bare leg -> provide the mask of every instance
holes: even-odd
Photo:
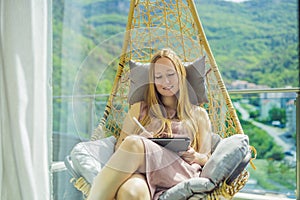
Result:
[[[121,185],[117,193],[116,199],[119,200],[150,200],[150,193],[145,177],[141,174],[134,174],[122,185]]]
[[[99,173],[96,177],[93,184],[89,195],[88,200],[110,200],[114,199],[117,192],[120,186],[138,170],[143,170],[145,157],[144,154],[144,145],[140,137],[134,136],[127,136],[118,149],[113,155],[106,165]]]

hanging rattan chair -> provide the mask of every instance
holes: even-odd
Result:
[[[128,74],[129,70],[129,61],[133,60],[141,62],[149,62],[152,55],[157,50],[167,47],[176,51],[176,52],[184,62],[189,62],[193,61],[200,56],[205,56],[206,72],[206,87],[209,102],[198,106],[204,106],[207,110],[212,123],[213,132],[220,135],[223,138],[236,134],[244,134],[244,133],[224,83],[206,37],[193,0],[131,0],[122,52],[112,90],[107,103],[104,114],[98,126],[92,135],[91,140],[97,140],[105,136],[110,135],[118,136],[125,114],[129,107],[128,100],[128,94],[130,83]],[[222,198],[231,199],[247,182],[249,175],[248,171],[244,170],[234,179],[229,182],[224,181],[220,184],[212,191],[206,194],[205,199],[217,199]],[[90,189],[90,184],[79,174],[73,171],[74,178],[72,179],[73,185],[87,197]],[[189,199],[204,199],[202,194],[201,198],[196,194]],[[70,162],[66,162],[68,168],[71,169]]]

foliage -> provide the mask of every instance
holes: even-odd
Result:
[[[249,112],[250,118],[254,118],[254,119],[259,117],[260,115],[260,111],[258,110],[253,110],[255,111],[251,111]]]
[[[227,84],[234,80],[239,79],[271,87],[281,87],[289,85],[296,87],[299,85],[298,70],[298,35],[297,12],[297,0],[253,0],[242,3],[236,3],[219,0],[195,0],[199,16],[209,43],[220,69],[222,77]],[[63,96],[107,94],[111,91],[117,65],[117,59],[116,55],[120,55],[123,43],[123,35],[127,22],[127,16],[129,8],[129,1],[123,0],[104,1],[88,0],[73,1],[53,0],[52,22],[53,34],[53,82],[53,96]],[[55,130],[62,130],[67,131],[68,124],[64,123],[70,120],[65,109],[73,107],[67,103],[60,105],[54,105],[54,118]],[[266,157],[267,152],[271,150],[272,142],[268,139],[264,140],[265,136],[253,127],[249,127],[249,132],[259,133],[260,138],[254,134],[252,136],[262,150],[259,156]],[[52,104],[60,104],[57,98]],[[254,98],[249,100],[258,104]],[[87,114],[83,112],[81,117]]]
[[[279,160],[282,160],[284,156],[282,147],[278,145],[277,144],[272,137],[270,137],[268,133],[252,124],[250,121],[246,121],[242,119],[241,114],[238,110],[237,112],[238,118],[240,119],[240,123],[242,124],[244,132],[249,136],[249,140],[252,141],[250,145],[255,147],[258,151],[257,159]]]
[[[292,134],[292,138],[296,141],[298,141],[296,139],[297,135],[296,132]]]
[[[271,87],[279,87],[290,85],[297,87],[299,83],[297,71],[298,63],[298,39],[297,6],[297,0],[253,0],[242,3],[236,3],[218,0],[194,0],[207,37],[220,69],[222,76],[226,83],[239,79]],[[53,81],[54,95],[71,94],[79,67],[91,51],[107,39],[125,30],[129,5],[129,1],[122,0],[102,1],[83,0],[71,3],[63,0],[54,0],[53,5]],[[104,60],[111,61],[110,55],[102,51],[98,54]],[[118,37],[120,45],[111,45],[111,49],[121,49],[123,37]],[[94,78],[88,78],[81,84],[94,85]],[[94,92],[94,88],[82,86],[84,93]],[[90,77],[96,72],[91,70],[85,76]],[[100,91],[106,93],[110,92],[108,87],[106,91]],[[98,61],[94,60],[94,67]],[[110,75],[108,79],[112,83]]]
[[[279,192],[283,191],[286,192],[286,189],[290,189],[292,193],[292,191],[296,188],[296,170],[288,167],[287,165],[282,162],[281,162],[270,160],[256,159],[258,160],[254,160],[254,162],[258,170],[254,170],[250,167],[248,167],[248,169],[252,178],[253,179],[257,180],[258,184],[259,185],[267,190],[275,190]]]
[[[209,42],[225,82],[228,83],[236,79],[245,80],[256,84],[265,85],[269,87],[283,87],[289,85],[299,87],[298,56],[298,46],[297,1],[293,0],[284,1],[282,0],[277,1],[273,0],[253,0],[242,3],[237,3],[214,0],[209,1],[200,0],[197,5],[200,17]]]
[[[284,124],[286,123],[286,113],[285,109],[274,107],[270,109],[269,112],[270,121],[279,121]]]

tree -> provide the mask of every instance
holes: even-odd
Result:
[[[279,121],[283,124],[285,124],[286,120],[286,114],[285,110],[280,108],[274,107],[273,108],[269,110],[269,115],[270,121]]]

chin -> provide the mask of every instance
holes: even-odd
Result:
[[[165,92],[161,94],[162,96],[169,97],[175,96],[176,95],[172,92]]]

